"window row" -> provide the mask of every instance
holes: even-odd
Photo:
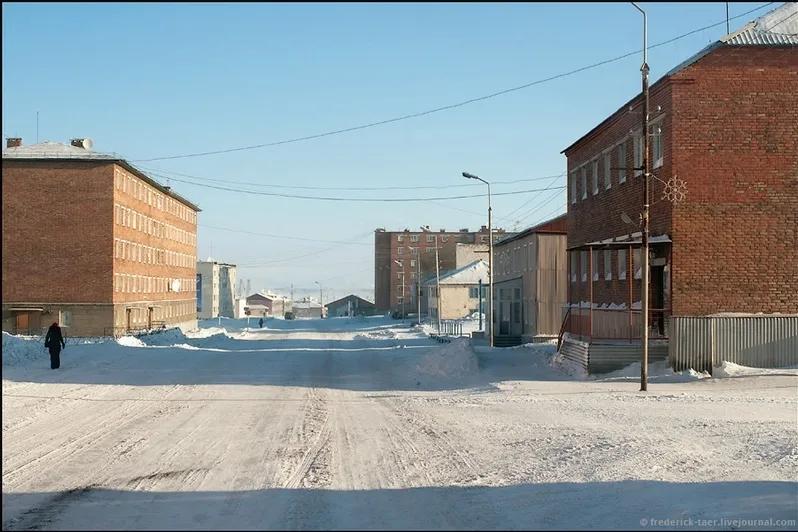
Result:
[[[153,247],[138,243],[116,238],[114,241],[114,258],[136,262],[144,264],[161,265],[188,268],[194,268],[196,265],[196,258],[191,255]]]
[[[416,272],[409,272],[406,278],[408,277],[411,279],[415,279],[416,277]],[[398,273],[397,276],[397,280],[401,281],[402,279],[402,273]]]
[[[629,266],[629,258],[627,248],[617,250],[592,250],[592,281],[598,281],[602,279],[610,282],[614,277],[620,280],[626,280]],[[570,252],[570,281],[575,284],[579,278],[583,282],[587,282],[590,269],[588,250]],[[641,254],[640,248],[635,248],[632,254],[632,266],[634,273],[634,279],[642,279]]]
[[[611,189],[614,179],[617,185],[625,183],[630,169],[635,177],[642,174],[643,160],[643,139],[642,130],[632,134],[632,155],[633,163],[631,168],[628,167],[627,138],[613,147],[604,151],[600,156],[579,166],[569,173],[569,189],[570,203],[575,204],[578,198],[585,200],[588,196],[588,189],[594,195],[598,195],[601,189],[607,190]],[[653,169],[659,168],[663,163],[662,127],[659,123],[651,126],[649,138]]]
[[[115,223],[122,226],[134,229],[158,238],[166,238],[187,245],[196,246],[196,236],[195,234],[154,219],[146,215],[124,206],[115,203],[114,207]]]
[[[176,200],[161,193],[138,178],[118,168],[115,173],[115,185],[116,189],[130,195],[135,198],[153,207],[178,217],[187,222],[195,224],[197,220],[195,211]]]
[[[195,285],[190,278],[178,279],[119,273],[114,273],[114,292],[123,293],[160,294],[171,292],[187,293],[195,291]]]

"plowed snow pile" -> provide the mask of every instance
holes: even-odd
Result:
[[[460,378],[475,375],[478,371],[478,360],[467,339],[456,339],[440,348],[434,350],[429,354],[425,355],[416,366],[416,370],[420,376],[432,377],[442,379],[449,379]]]
[[[15,336],[3,331],[2,334],[2,366],[14,366],[35,359],[49,360],[49,354],[43,344],[43,340],[38,337]]]

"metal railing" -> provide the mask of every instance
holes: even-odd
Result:
[[[639,341],[641,337],[641,317],[642,311],[638,309],[606,309],[583,307],[570,307],[567,311],[562,324],[558,338],[558,347],[562,340],[563,335],[567,332],[583,341],[590,342],[596,340],[625,340],[629,342]],[[648,318],[649,338],[653,340],[665,340],[669,338],[670,318],[670,309],[649,309]]]
[[[166,323],[162,321],[153,321],[151,326],[126,326],[106,327],[104,330],[104,336],[115,337],[127,336],[128,335],[137,336],[153,334],[156,334],[166,330]]]

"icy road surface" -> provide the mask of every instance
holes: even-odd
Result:
[[[247,330],[244,322],[222,321],[227,332],[207,328],[186,338],[169,333],[144,339],[66,346],[61,369],[53,372],[41,346],[3,335],[2,529],[393,529],[656,528],[651,520],[676,520],[663,527],[714,529],[746,528],[795,529],[798,516],[798,377],[783,373],[708,379],[652,378],[649,393],[638,393],[638,383],[629,378],[577,379],[549,366],[551,346],[474,352],[464,343],[441,345],[393,321],[378,318],[365,320],[268,320],[266,329]],[[731,519],[765,520],[733,527]]]

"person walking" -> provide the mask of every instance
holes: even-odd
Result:
[[[63,348],[65,348],[65,343],[60,326],[55,321],[49,328],[45,340],[45,347],[49,349],[51,364],[51,369],[58,369],[60,366],[60,353]]]
[[[260,318],[259,321],[259,327],[262,328],[263,328],[263,318]]]

